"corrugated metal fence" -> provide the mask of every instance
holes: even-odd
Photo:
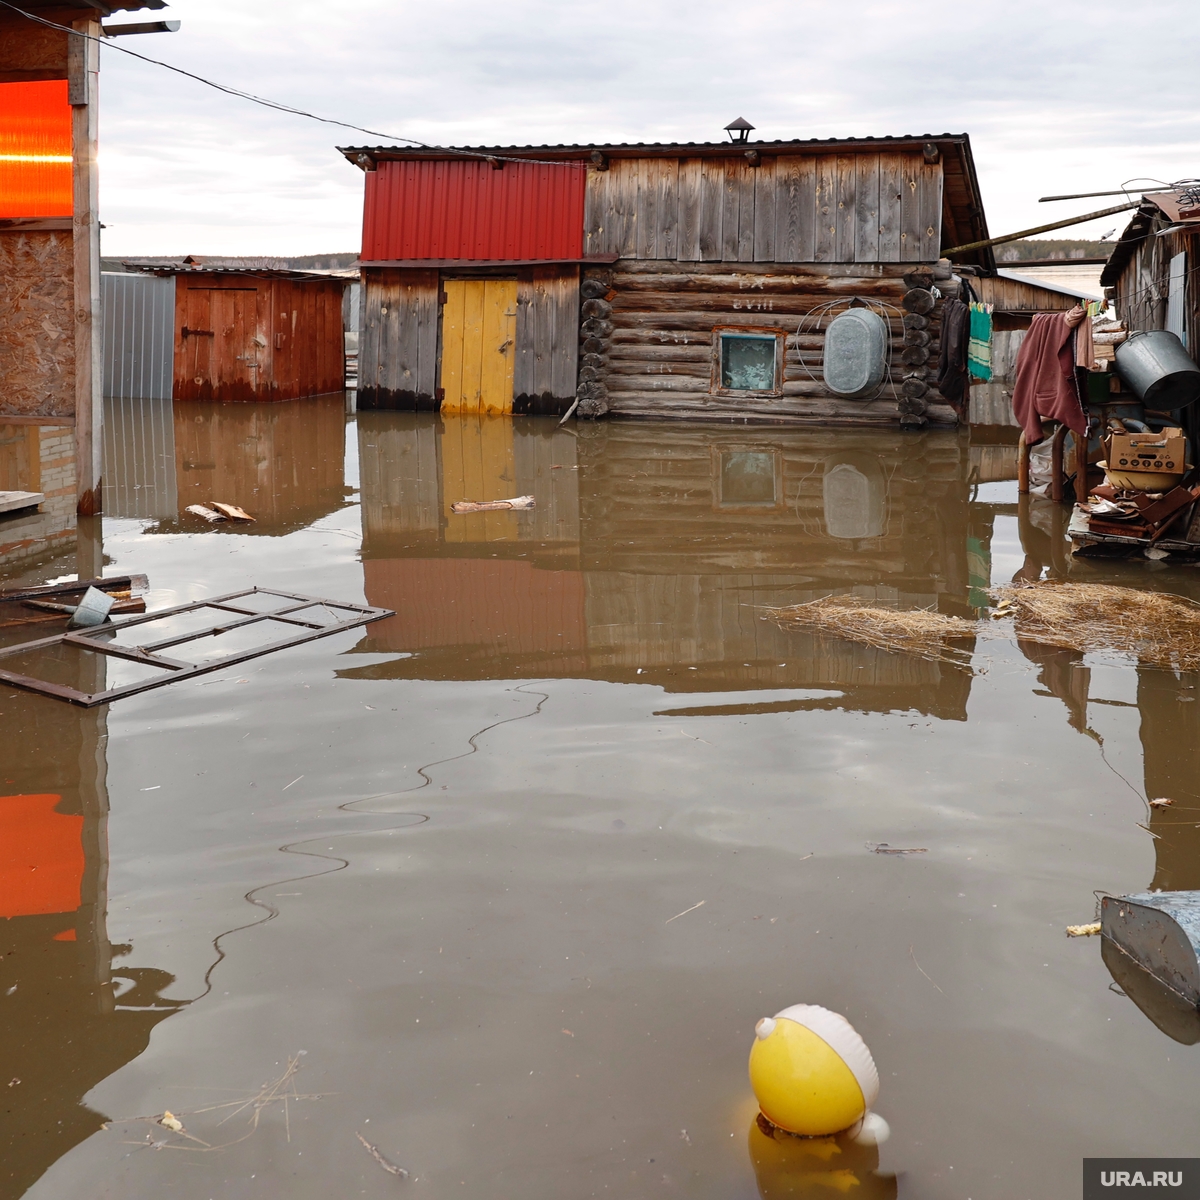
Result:
[[[104,318],[104,394],[110,397],[170,400],[172,396],[175,329],[175,278],[106,272],[102,274],[102,298]]]

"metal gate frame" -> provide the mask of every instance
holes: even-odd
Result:
[[[395,615],[393,610],[255,587],[213,598],[158,611],[82,631],[66,632],[52,637],[0,648],[0,660],[38,650],[65,645],[164,669],[163,676],[92,694],[29,676],[0,669],[0,682],[89,708],[203,674]],[[200,664],[161,656],[157,651],[268,620],[304,627],[308,631]],[[241,619],[133,647],[104,644],[101,639],[118,631],[178,614],[207,608],[235,614]],[[272,611],[260,612],[229,603],[250,595],[266,595],[296,602]],[[304,620],[295,615],[316,606],[355,615],[330,626]]]

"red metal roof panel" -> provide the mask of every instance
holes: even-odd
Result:
[[[586,173],[583,164],[507,163],[499,171],[486,161],[384,161],[366,175],[362,256],[364,261],[443,259],[487,261],[579,259],[583,251],[583,219]]]

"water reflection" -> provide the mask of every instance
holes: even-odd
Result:
[[[99,1129],[106,1117],[88,1107],[83,1098],[97,1083],[138,1056],[147,1047],[152,1029],[182,1005],[162,996],[174,977],[159,970],[122,964],[133,948],[109,944],[106,920],[108,863],[107,720],[104,709],[84,712],[54,701],[24,697],[15,705],[7,695],[0,711],[0,742],[5,748],[0,809],[0,1093],[5,1113],[2,1158],[5,1195],[20,1196],[64,1153]],[[92,690],[103,685],[103,665],[80,661],[75,686]],[[29,721],[29,705],[36,709],[36,721]]]
[[[879,1171],[879,1151],[877,1147],[862,1147],[843,1137],[802,1138],[774,1129],[760,1117],[751,1123],[748,1138],[748,1153],[753,1166],[759,1194],[762,1200],[776,1200],[781,1197],[793,1197],[797,1200],[812,1200],[839,1195],[851,1195],[858,1200],[895,1200],[898,1194],[897,1176]]]
[[[910,708],[963,720],[971,679],[944,666],[780,630],[761,615],[763,606],[808,601],[836,589],[894,604],[968,613],[966,542],[968,503],[963,443],[953,434],[863,433],[849,454],[840,434],[810,429],[731,434],[722,428],[605,424],[564,431],[542,422],[372,414],[361,415],[358,428],[362,481],[364,577],[368,601],[396,609],[398,615],[367,630],[358,652],[405,655],[340,672],[344,678],[469,678],[579,676],[658,683],[671,692],[833,687],[844,695],[802,702],[807,707]],[[456,499],[489,499],[535,493],[535,510],[455,516],[449,508]]]
[[[158,519],[148,532],[196,531],[198,519],[181,513],[190,505],[220,501],[238,504],[257,518],[254,525],[214,526],[219,531],[279,536],[300,529],[347,505],[344,468],[345,420],[341,394],[268,405],[109,399],[106,403],[105,450],[106,516]]]

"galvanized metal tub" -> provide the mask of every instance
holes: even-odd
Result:
[[[826,386],[836,395],[848,398],[861,398],[872,392],[882,381],[885,375],[888,340],[888,323],[878,314],[868,308],[852,308],[838,315],[830,324],[825,334],[823,375]]]
[[[1200,398],[1200,369],[1187,352],[1178,336],[1172,332],[1158,330],[1131,333],[1128,340],[1117,347],[1115,353],[1116,366],[1122,379],[1147,406],[1162,410],[1171,410],[1189,405]]]

